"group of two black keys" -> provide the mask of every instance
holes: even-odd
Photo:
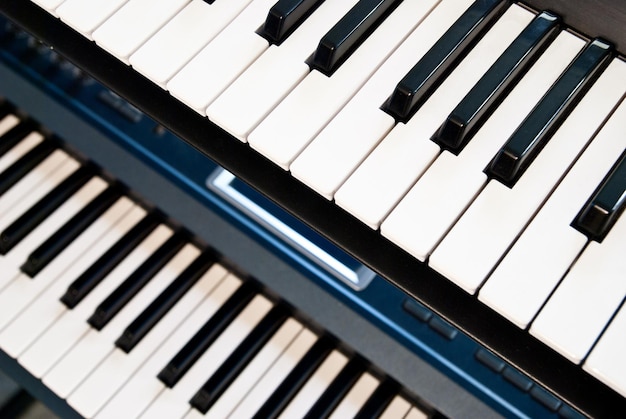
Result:
[[[613,46],[605,40],[596,39],[589,42],[556,81],[496,154],[485,170],[490,177],[512,188],[555,132],[608,65],[614,54]],[[562,21],[557,15],[547,11],[538,14],[517,37],[455,108],[432,136],[432,140],[445,149],[457,154],[461,151],[523,76],[561,31]],[[381,108],[399,122],[407,122],[507,9],[512,2],[505,0],[476,0],[402,79]],[[322,38],[316,50],[307,62],[312,68],[330,76],[399,4],[402,0],[361,0]],[[624,189],[626,185],[619,162],[572,224],[592,239],[601,241],[624,209]],[[271,8],[264,26],[258,32],[271,42],[279,44],[323,1],[317,0],[281,0]]]

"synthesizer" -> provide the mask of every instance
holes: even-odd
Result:
[[[188,142],[394,284],[582,412],[594,416],[624,407],[625,388],[623,283],[624,221],[624,134],[626,64],[622,58],[624,5],[617,2],[596,2],[587,21],[581,2],[554,3],[555,10],[542,10],[543,4],[500,1],[324,1],[234,2],[172,1],[150,6],[139,0],[103,2],[41,0],[24,4],[0,3],[1,10],[11,19]]]

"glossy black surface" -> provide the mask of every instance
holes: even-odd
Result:
[[[1,173],[0,174],[0,196],[16,184],[21,179],[46,158],[55,150],[56,146],[52,141],[43,141],[28,152]]]
[[[268,13],[265,23],[259,31],[259,34],[264,37],[273,44],[280,44],[325,0],[280,0],[271,7]]]

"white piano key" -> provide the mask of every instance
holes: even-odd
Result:
[[[300,332],[303,326],[299,322],[290,317],[281,327],[251,361],[249,364],[224,392],[206,414],[213,419],[226,419],[238,404],[285,350]],[[201,413],[193,408],[188,415],[189,416],[194,413]]]
[[[165,87],[166,82],[179,70],[202,48],[236,17],[239,12],[252,0],[240,0],[220,1],[210,4],[202,0],[192,0],[185,7],[131,56],[129,61],[133,68],[158,85]],[[208,79],[211,74],[207,74]]]
[[[97,366],[106,356],[114,350],[114,342],[128,325],[166,288],[174,277],[179,273],[180,267],[177,260],[185,255],[182,249],[118,312],[104,328],[99,331],[92,329],[43,377],[43,382],[54,392],[62,398],[67,398],[78,386]]]
[[[236,318],[222,333],[219,337],[172,388],[166,388],[141,416],[142,418],[165,417],[171,418],[184,416],[191,407],[188,400],[197,392],[212,373],[226,360],[229,355],[271,308],[272,303],[261,295],[257,295]]]
[[[364,373],[355,383],[345,397],[333,411],[330,416],[330,419],[338,419],[355,416],[363,405],[374,391],[380,382],[369,373]]]
[[[63,315],[18,358],[18,362],[34,376],[40,378],[89,331],[90,327],[86,320],[93,312],[99,303],[104,299],[169,238],[172,234],[172,230],[164,225],[160,225],[147,237],[113,270],[104,278],[100,284],[85,297],[83,301],[71,310],[67,310]]]
[[[390,403],[381,415],[379,419],[391,419],[404,418],[408,413],[411,408],[411,404],[407,400],[400,396],[396,396]]]
[[[160,346],[157,350],[125,384],[103,408],[96,417],[100,419],[107,418],[116,419],[121,417],[130,418],[136,418],[150,405],[165,388],[165,385],[156,377],[161,370],[182,347],[202,326],[208,318],[214,314],[235,291],[242,282],[233,275],[228,275],[225,269],[219,265],[215,265],[205,275],[214,283],[215,288],[209,295]]]
[[[297,364],[315,342],[318,337],[311,331],[307,329],[301,331],[301,332],[276,362],[272,366],[262,378],[258,381],[254,387],[246,396],[230,416],[242,419],[252,417],[255,413],[289,373]]]
[[[63,3],[64,0],[32,0],[33,2],[43,8],[49,12],[54,15],[55,14],[55,10],[59,5]]]
[[[479,299],[506,317],[520,327],[525,328],[539,310],[541,306],[566,272],[587,242],[587,237],[573,228],[570,224],[607,173],[626,146],[626,137],[618,133],[626,132],[626,101],[618,108],[537,215],[480,290]],[[607,69],[607,73],[612,73],[622,80],[626,78],[626,64],[617,62]]]
[[[10,166],[17,161],[45,139],[43,135],[37,132],[32,132],[23,139],[4,154],[5,155],[0,156],[0,173],[6,170]]]
[[[312,71],[261,123],[250,135],[248,140],[252,147],[286,170],[292,161],[300,152],[357,91],[381,64],[428,14],[438,1],[430,0],[421,2],[402,2],[398,7],[350,57],[329,77],[316,70]]]
[[[128,0],[67,0],[55,11],[62,21],[85,36],[91,39],[93,31],[121,7]]]
[[[385,62],[362,88],[290,165],[292,175],[329,200],[335,192],[356,167],[394,126],[395,120],[379,108],[392,92],[398,82],[419,60],[469,6],[471,1],[448,1],[444,0],[415,30],[407,39]]]
[[[626,353],[626,306],[622,306],[618,313],[593,349],[583,365],[584,369],[591,374],[608,385],[622,395],[626,397],[626,363],[624,359],[624,353]]]
[[[67,401],[77,412],[86,417],[93,417],[104,405],[125,383],[162,343],[210,292],[216,284],[212,277],[204,276],[193,285],[141,341],[128,353],[116,348],[89,376],[70,396]],[[200,250],[192,245],[189,245],[183,250],[185,257],[177,260],[181,272],[200,254]]]
[[[43,179],[41,183],[31,190],[6,212],[0,215],[0,232],[3,231],[23,214],[79,168],[81,164],[77,161],[70,158],[48,176]]]
[[[269,42],[254,32],[263,25],[268,10],[277,0],[253,0],[237,17],[172,78],[167,84],[167,90],[175,97],[204,116],[207,106],[224,91],[232,81],[236,79],[249,65],[269,47]],[[215,62],[221,63],[216,67]]]
[[[315,49],[323,34],[355,4],[357,0],[323,2],[316,11],[292,34],[279,47],[272,45],[207,108],[207,116],[214,122],[242,141],[246,141],[247,136],[290,90],[309,73],[309,66],[304,62]]]
[[[295,417],[303,412],[308,412],[345,365],[347,362],[347,357],[337,350],[333,350],[313,374],[292,400],[286,407],[279,417],[285,419]]]
[[[614,80],[610,74],[604,73],[546,145],[512,189],[494,180],[489,181],[485,188],[435,250],[431,256],[429,264],[436,270],[470,293],[474,293],[543,203],[577,156],[590,140],[622,96],[625,88],[623,80]],[[596,98],[601,98],[599,104]]]
[[[621,216],[601,243],[591,241],[547,302],[531,325],[530,333],[544,342],[575,363],[581,362],[626,295],[626,282],[623,277],[626,270],[626,241],[626,217]]]
[[[90,247],[99,241],[112,227],[115,223],[129,211],[133,204],[128,198],[121,198],[85,230],[66,248],[59,254],[42,270],[32,279],[23,273],[14,279],[0,294],[0,330],[5,329],[10,322],[14,318],[58,277],[65,274],[68,268],[73,264],[79,263]]]
[[[127,202],[113,207],[110,211],[126,212],[121,218],[116,218],[105,213],[102,218],[108,222],[108,231],[98,238],[97,242],[84,253],[79,259],[74,261],[62,275],[54,279],[52,283],[33,300],[28,303],[28,307],[0,333],[0,347],[9,355],[16,358],[42,333],[68,309],[57,299],[73,281],[113,245],[145,215],[145,210],[136,206],[129,211]],[[43,272],[34,279],[24,278],[28,285],[35,283],[42,282],[40,276]],[[63,258],[63,253],[58,256]]]
[[[93,32],[93,38],[100,47],[106,50],[123,62],[128,63],[128,57],[186,5],[190,0],[172,0],[155,2],[150,0],[130,0]]]
[[[406,124],[399,123],[383,140],[347,180],[334,196],[337,204],[374,229],[378,228],[381,221],[439,154],[441,148],[430,139],[449,114],[532,19],[535,15],[514,4],[504,14],[443,83],[437,89],[429,99]]]
[[[25,262],[29,254],[34,250],[50,236],[90,202],[101,192],[107,187],[107,183],[101,178],[96,177],[90,180],[69,199],[40,224],[36,228],[5,255],[0,256],[0,269],[7,274],[12,270],[17,272],[22,263]],[[50,171],[42,171],[37,173],[41,178],[49,175]],[[34,174],[40,166],[26,176],[34,175]],[[64,155],[62,161],[66,160]]]
[[[18,124],[21,120],[16,116],[12,114],[9,114],[0,120],[0,140],[2,135],[3,135]]]
[[[584,45],[582,41],[567,32],[562,32],[512,91],[458,156],[444,151],[381,224],[381,234],[423,262],[435,246],[477,194],[483,186],[487,179],[483,171],[504,141],[516,128]]]
[[[420,409],[416,407],[413,407],[407,414],[404,418],[405,419],[426,419],[430,416],[429,415]]]

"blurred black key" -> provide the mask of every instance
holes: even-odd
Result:
[[[162,267],[166,265],[185,244],[186,240],[183,234],[178,233],[171,237],[120,285],[98,306],[88,321],[91,326],[97,330],[101,330],[152,278]]]
[[[478,41],[484,32],[502,15],[509,5],[509,1],[495,0],[479,0],[474,2],[407,74],[398,84],[392,94],[383,106],[383,110],[392,116],[398,121],[405,122],[411,117]]]
[[[56,145],[54,141],[44,141],[32,149],[0,174],[0,195],[4,194],[9,189],[52,153],[55,149]]]
[[[77,237],[107,210],[114,202],[118,200],[122,193],[122,188],[117,184],[109,187],[89,203],[60,228],[43,242],[42,244],[29,255],[26,261],[20,268],[25,274],[33,278],[73,241]]]
[[[623,153],[621,157],[585,205],[574,221],[574,226],[586,235],[591,239],[600,242],[602,241],[613,225],[623,212],[626,207],[626,153]]]
[[[0,97],[0,121],[10,113],[14,111],[13,107],[6,102],[2,99]]]
[[[8,151],[23,139],[29,134],[35,130],[37,126],[34,122],[29,120],[26,120],[19,123],[15,126],[3,134],[0,138],[0,156],[4,155]]]
[[[289,316],[289,309],[284,305],[279,303],[271,309],[243,341],[238,346],[225,361],[193,397],[190,402],[192,406],[205,414],[249,363],[271,338]]]
[[[351,54],[382,22],[403,0],[361,0],[350,9],[322,38],[309,63],[311,67],[327,75],[332,74],[339,64],[346,60]]]
[[[595,40],[586,46],[549,90],[507,141],[491,162],[486,173],[508,186],[512,186],[523,173],[528,166],[596,80],[611,60],[613,49],[611,45],[601,40]]]
[[[25,237],[77,191],[94,175],[94,169],[90,166],[83,166],[73,173],[19,217],[0,234],[0,254],[6,254]]]
[[[534,19],[520,34],[483,76],[451,113],[433,137],[434,141],[453,152],[458,152],[483,124],[493,111],[504,99],[519,80],[535,62],[560,31],[559,25],[560,19],[551,13],[543,12]]]
[[[365,362],[358,355],[348,362],[304,417],[306,419],[310,419],[328,417],[332,411],[336,408],[365,370]]]
[[[335,340],[328,335],[324,335],[318,339],[316,343],[312,346],[294,368],[255,414],[254,419],[268,419],[278,417],[326,358],[336,344]]]
[[[213,253],[206,251],[196,258],[164,291],[124,330],[122,334],[115,342],[116,346],[126,352],[130,352],[141,340],[203,275],[216,261],[216,257]]]
[[[158,375],[159,380],[169,387],[173,387],[187,371],[208,348],[212,344],[253,298],[257,293],[257,285],[251,281],[247,281],[241,285],[216,313],[210,318],[190,340],[172,359]]]
[[[77,305],[126,257],[153,231],[160,222],[160,217],[154,212],[147,215],[120,239],[70,285],[65,293],[60,299],[68,308],[72,309]]]
[[[399,388],[397,384],[390,380],[386,380],[381,382],[359,411],[354,417],[354,419],[366,419],[378,417],[383,413],[393,399],[398,393]]]
[[[324,0],[278,0],[271,8],[264,24],[258,33],[265,38],[271,43],[278,44],[282,43]]]

